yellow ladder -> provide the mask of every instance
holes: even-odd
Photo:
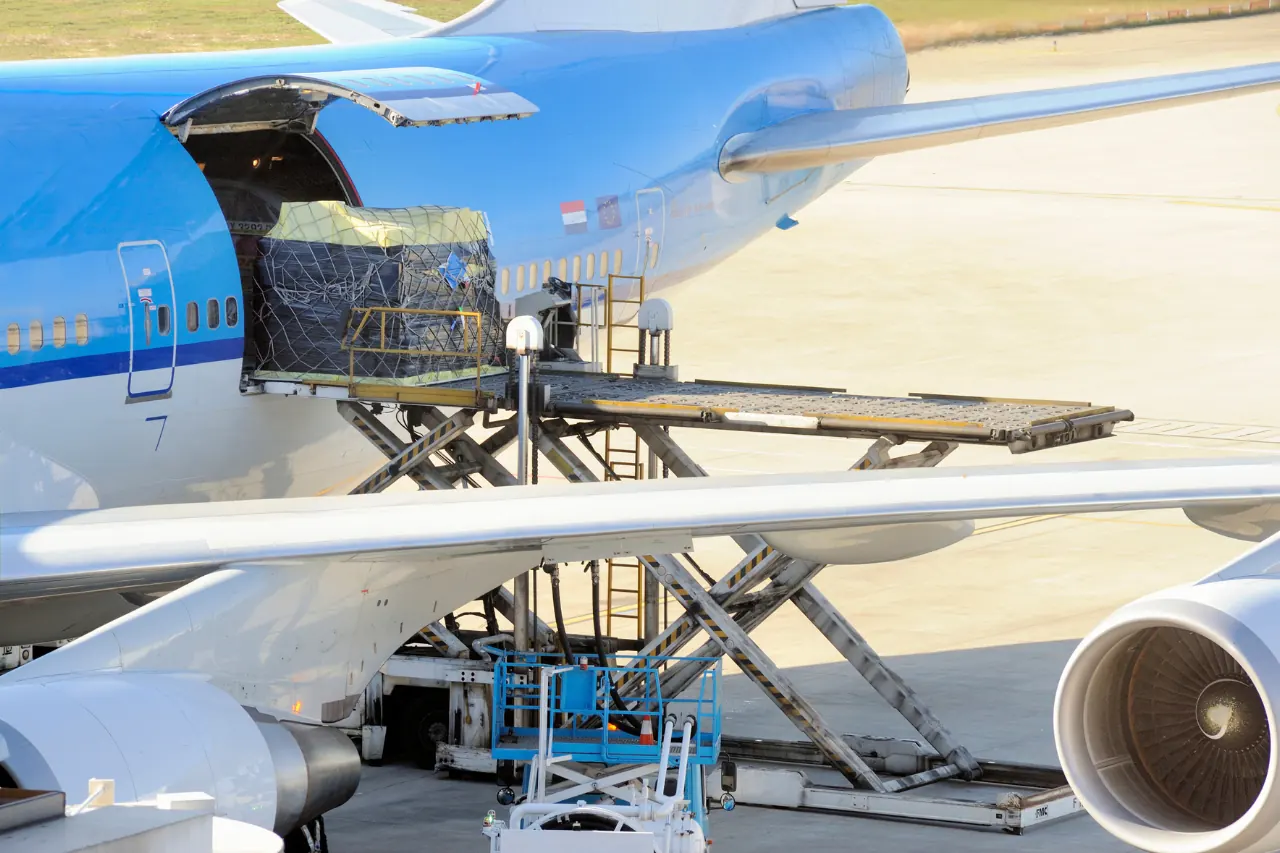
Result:
[[[612,625],[614,619],[634,621],[636,626],[636,639],[642,638],[644,621],[644,600],[643,589],[645,568],[637,558],[608,558],[606,584],[606,633],[610,636],[615,636]],[[605,461],[619,480],[644,479],[645,473],[642,458],[642,445],[635,433],[628,430],[625,437],[616,430],[610,430],[605,433]],[[618,608],[631,603],[633,595],[636,609],[631,613],[615,612]],[[615,602],[615,596],[620,597],[619,601]]]
[[[606,292],[605,321],[606,329],[605,368],[608,373],[615,373],[614,353],[634,355],[634,364],[640,361],[642,348],[637,309],[645,297],[645,277],[609,274]],[[637,639],[642,638],[644,622],[644,587],[645,568],[637,558],[607,559],[606,596],[606,633],[615,636],[612,625],[614,619],[635,621]],[[638,436],[629,430],[626,439],[616,429],[605,432],[605,463],[618,479],[644,479],[643,446]],[[636,298],[628,299],[619,297],[615,283],[621,281],[633,281],[638,283]],[[635,608],[633,613],[616,613],[615,596],[634,596]],[[636,305],[636,317],[632,323],[622,323],[617,320],[618,306]],[[635,347],[627,347],[616,330],[635,329]],[[617,367],[621,371],[630,372],[620,357]],[[620,585],[632,580],[631,585]]]
[[[643,275],[637,276],[609,274],[606,295],[605,322],[606,326],[606,372],[615,373],[614,353],[635,354],[635,364],[641,360],[641,338],[638,320],[638,307],[643,303],[645,296],[645,279]],[[638,293],[636,298],[628,299],[617,297],[615,289],[615,281],[638,281]],[[619,323],[616,318],[616,306],[637,305],[634,323]],[[622,329],[630,329],[635,331],[635,348],[623,345],[614,331]],[[625,372],[630,372],[630,367],[621,363],[617,366]]]

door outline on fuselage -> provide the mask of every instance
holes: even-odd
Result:
[[[121,242],[117,246],[117,256],[120,264],[125,290],[127,315],[129,320],[129,359],[126,390],[126,403],[134,403],[171,397],[176,365],[176,350],[179,331],[176,319],[176,294],[167,250],[162,241],[155,240]],[[154,309],[158,313],[159,303],[144,302],[141,291],[146,290],[148,299],[156,285],[139,286],[152,276],[148,267],[143,267],[143,277],[135,288],[126,259],[127,250],[147,246],[158,247],[164,263],[164,271],[168,284],[169,333],[172,337],[168,365],[153,368],[135,369],[140,335],[144,347],[149,351],[159,351],[148,346],[147,333],[150,329],[150,312]],[[136,309],[141,306],[144,310],[142,330],[138,328]],[[158,316],[155,333],[159,335]]]
[[[666,217],[665,194],[661,187],[652,187],[636,191],[636,217],[637,257],[634,275],[645,275],[661,265],[662,243],[665,236]],[[654,264],[650,267],[650,252],[656,243],[656,259]]]

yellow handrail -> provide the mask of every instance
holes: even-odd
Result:
[[[349,352],[349,366],[348,381],[354,393],[357,378],[355,372],[355,353],[374,353],[386,355],[431,356],[470,358],[474,357],[476,361],[476,400],[481,400],[481,380],[483,373],[483,314],[474,311],[404,308],[385,306],[357,306],[352,308],[348,316],[341,345],[341,349]],[[462,318],[463,322],[463,351],[439,350],[426,347],[410,348],[387,346],[387,315],[430,316]],[[378,346],[359,346],[354,343],[370,323],[376,313],[378,317]],[[471,320],[475,323],[475,349],[470,349],[471,333]]]

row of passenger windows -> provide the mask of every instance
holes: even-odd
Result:
[[[602,251],[598,254],[576,255],[572,258],[560,258],[556,264],[554,273],[561,280],[575,283],[593,281],[598,277],[606,280],[609,274],[622,275],[623,250],[615,250],[611,253]],[[553,265],[551,259],[541,262],[541,278],[539,278],[539,266],[537,262],[502,269],[500,275],[500,290],[502,294],[510,294],[513,285],[517,293],[536,289],[553,275]],[[660,246],[652,241],[648,246],[647,268],[651,270],[657,266]]]
[[[239,321],[238,299],[228,296],[223,304],[217,299],[210,299],[205,303],[205,327],[217,330],[224,320],[223,307],[225,303],[225,322],[228,327],[236,327]],[[42,320],[32,320],[27,327],[26,343],[31,352],[40,351],[45,346],[45,328]],[[23,348],[23,329],[19,323],[9,323],[6,332],[6,348],[9,355],[17,355]],[[68,344],[68,324],[64,317],[58,316],[53,319],[51,341],[53,348],[62,348]],[[74,317],[74,344],[84,346],[89,342],[89,322],[86,314],[82,313]],[[156,312],[156,324],[159,335],[166,336],[171,333],[172,325],[170,306],[158,305]],[[187,328],[190,333],[200,329],[201,316],[200,305],[192,300],[187,305]]]
[[[205,322],[208,329],[218,329],[223,319],[220,303],[217,299],[208,299],[205,308]],[[236,327],[239,321],[238,302],[235,297],[226,297],[225,302],[225,322],[228,327]],[[189,332],[199,331],[200,323],[200,310],[198,304],[193,301],[187,304],[187,328]]]
[[[29,323],[27,334],[27,341],[31,351],[37,351],[43,348],[45,343],[45,331],[43,321],[34,320]],[[51,341],[54,348],[62,348],[68,344],[68,323],[64,317],[58,316],[53,320]],[[17,323],[9,323],[6,332],[6,348],[9,355],[16,355],[22,350],[22,327]],[[87,315],[82,313],[74,317],[74,344],[82,346],[87,344],[89,339],[89,325]]]

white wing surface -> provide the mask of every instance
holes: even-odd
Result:
[[[764,129],[731,137],[722,152],[719,168],[725,177],[806,169],[977,139],[1055,127],[1280,88],[1280,62],[1226,69],[1147,78],[1129,81],[885,107],[822,112],[802,115]]]
[[[340,44],[378,42],[421,35],[440,26],[440,22],[414,14],[408,7],[385,0],[283,0],[277,4],[279,8],[330,42]]]
[[[514,553],[560,561],[690,550],[693,537],[831,529],[869,525],[1184,507],[1246,507],[1280,502],[1280,463],[1212,460],[1208,461],[871,471],[495,489],[108,509],[72,514],[15,514],[0,518],[0,599],[35,593],[49,584],[102,589],[146,579],[169,580],[234,564],[414,551],[438,559]]]

